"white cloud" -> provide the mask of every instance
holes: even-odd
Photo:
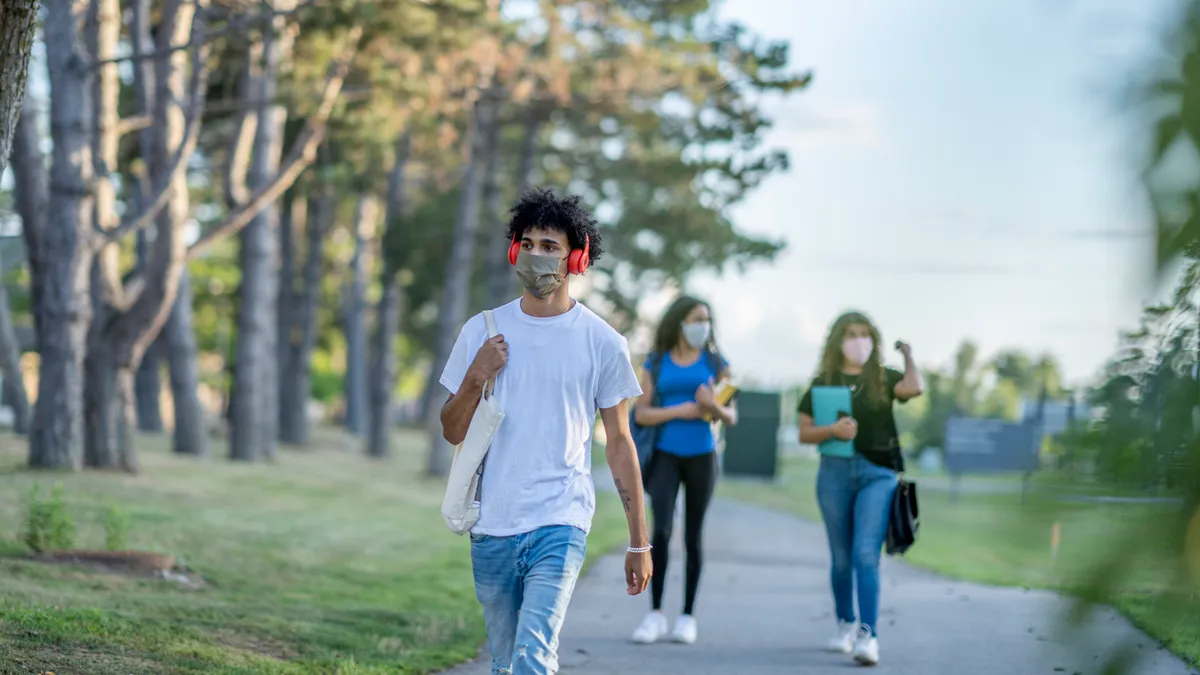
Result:
[[[818,147],[852,147],[870,149],[877,149],[883,145],[885,137],[882,115],[878,107],[868,101],[838,100],[823,100],[814,96],[802,96],[770,108],[770,113],[776,122],[771,136],[773,142],[787,145],[791,149],[810,149]]]

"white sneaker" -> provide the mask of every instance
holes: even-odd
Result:
[[[839,620],[837,632],[828,644],[828,649],[831,651],[848,655],[852,653],[854,647],[855,637],[858,631],[857,623],[853,622],[847,622]]]
[[[698,628],[696,620],[690,615],[685,615],[680,616],[676,621],[672,635],[672,639],[676,642],[683,644],[693,644],[697,638]]]
[[[668,633],[668,622],[665,616],[659,611],[652,611],[645,617],[643,621],[633,634],[632,639],[635,643],[644,644],[651,644],[656,642]]]
[[[878,639],[870,634],[870,629],[864,626],[859,632],[853,650],[853,658],[858,664],[866,666],[873,666],[878,664],[879,660],[879,650]]]

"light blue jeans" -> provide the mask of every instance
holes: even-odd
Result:
[[[471,534],[471,555],[477,597],[483,608],[493,675],[552,675],[558,671],[557,649],[565,614],[585,557],[586,549],[586,533],[572,526],[549,526],[509,538]]]
[[[817,480],[817,498],[827,533],[832,562],[831,582],[837,616],[840,621],[855,622],[854,595],[856,581],[859,614],[857,619],[872,635],[876,634],[880,600],[880,560],[889,522],[893,497],[898,482],[896,472],[872,463],[856,453],[848,458],[821,456]]]

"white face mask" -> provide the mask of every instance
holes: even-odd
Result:
[[[709,322],[695,322],[693,323],[684,323],[682,329],[683,335],[686,342],[693,348],[701,348],[707,343],[710,333],[711,328]]]
[[[846,338],[843,343],[843,354],[847,362],[856,366],[863,366],[871,356],[873,352],[873,340],[869,337],[857,337],[855,338]]]

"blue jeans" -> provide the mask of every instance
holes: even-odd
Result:
[[[856,581],[858,594],[859,621],[872,635],[876,634],[879,609],[881,549],[885,541],[893,497],[898,481],[895,471],[874,464],[856,454],[848,459],[822,455],[817,480],[817,498],[827,533],[832,561],[831,580],[837,619],[851,623],[856,621],[853,602]]]
[[[493,675],[552,675],[558,671],[557,649],[565,614],[585,557],[586,533],[572,526],[549,526],[509,538],[471,534],[471,555],[477,597],[483,608]]]

